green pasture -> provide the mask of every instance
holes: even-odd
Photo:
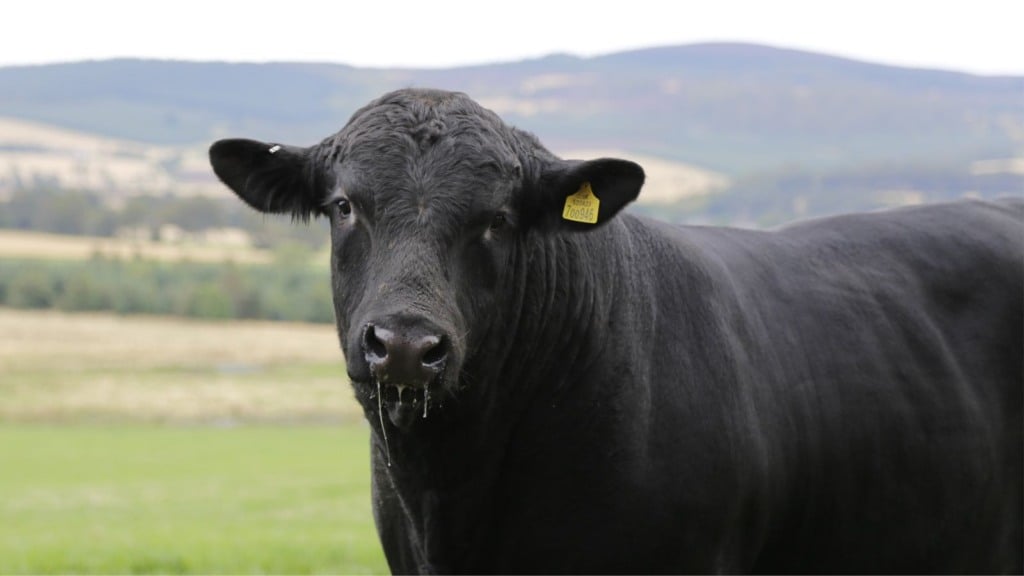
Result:
[[[96,426],[59,426],[32,424],[0,424],[0,573],[193,573],[358,574],[387,572],[372,523],[369,492],[368,431],[364,425],[255,427],[247,426],[228,428],[142,425]]]
[[[0,309],[0,574],[233,574],[382,573],[387,571],[372,520],[369,487],[369,432],[348,381],[332,326],[267,322],[205,322],[181,319]]]

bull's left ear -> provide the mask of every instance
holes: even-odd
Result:
[[[588,161],[562,161],[548,168],[541,176],[541,191],[545,198],[543,210],[547,213],[543,219],[549,222],[558,221],[558,227],[566,230],[581,231],[594,229],[609,221],[626,205],[636,199],[644,182],[645,176],[643,169],[634,162],[612,158],[602,158]]]
[[[320,212],[320,206],[314,172],[311,168],[310,149],[243,139],[218,140],[210,147],[209,154],[211,164],[216,175],[244,201],[253,208],[266,213],[291,213],[295,218],[306,219]]]

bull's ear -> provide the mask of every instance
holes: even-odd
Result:
[[[625,206],[637,198],[646,176],[641,166],[631,161],[612,158],[602,158],[588,161],[559,161],[548,166],[540,176],[540,186],[542,219],[565,230],[582,231],[594,229],[609,221]]]
[[[211,164],[216,175],[244,201],[253,208],[266,213],[289,213],[297,218],[306,219],[319,213],[321,203],[318,197],[318,188],[311,165],[309,149],[242,139],[217,140],[210,148],[209,155]]]

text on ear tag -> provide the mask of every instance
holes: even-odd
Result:
[[[562,214],[563,219],[571,221],[593,224],[597,224],[600,201],[593,193],[589,182],[583,182],[577,192],[567,197]]]

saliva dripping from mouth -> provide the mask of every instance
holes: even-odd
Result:
[[[430,387],[429,383],[422,388],[413,386],[399,385],[383,385],[380,380],[375,379],[377,391],[378,409],[378,415],[385,444],[388,468],[391,466],[390,450],[384,413],[386,407],[388,414],[388,418],[395,427],[400,428],[408,427],[411,423],[418,405],[422,403],[422,419],[428,418],[430,407]]]
[[[376,382],[377,386],[378,412],[382,432],[385,444],[387,462],[387,466],[391,468],[391,462],[389,445],[387,435],[386,426],[383,414],[383,396],[381,387],[381,383],[378,379]]]

